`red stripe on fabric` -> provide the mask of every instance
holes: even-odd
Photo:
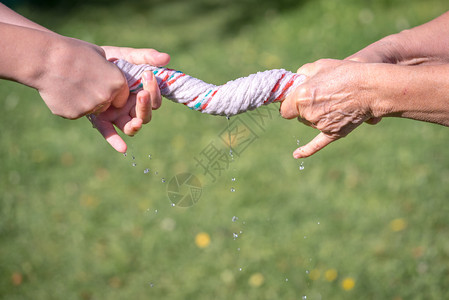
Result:
[[[137,86],[141,83],[141,79],[139,79],[133,84],[132,85],[130,88],[131,89],[136,86]]]
[[[176,80],[186,75],[183,73],[179,76],[174,78],[167,83],[169,85],[173,84]]]
[[[283,89],[282,93],[272,102],[276,102],[284,98],[286,90],[292,86],[295,80],[295,77],[294,77],[290,79],[288,83],[287,83]]]
[[[208,105],[217,92],[218,90],[219,89],[215,90],[207,101],[206,103],[201,106],[201,110],[204,110]]]
[[[191,100],[186,102],[187,103],[183,103],[186,105],[190,103],[195,101],[198,97],[197,95],[195,98]]]
[[[274,92],[275,92],[279,89],[280,83],[285,76],[285,74],[282,74],[281,78],[278,80],[271,91],[270,95],[267,98],[264,102],[264,104],[268,102]]]

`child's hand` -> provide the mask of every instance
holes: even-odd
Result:
[[[152,109],[158,109],[161,104],[161,96],[157,81],[153,73],[149,71],[142,73],[142,81],[144,89],[137,94],[131,94],[125,106],[121,108],[116,108],[111,106],[105,111],[97,115],[90,115],[89,118],[93,125],[103,136],[112,147],[119,152],[125,153],[127,149],[127,145],[119,135],[114,127],[114,125],[127,135],[132,136],[140,130],[143,124],[148,123],[151,119],[152,113]]]

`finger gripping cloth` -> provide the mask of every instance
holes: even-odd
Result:
[[[282,69],[275,69],[257,73],[228,82],[226,84],[219,86],[203,82],[203,81],[176,70],[160,67],[156,67],[148,65],[135,65],[123,60],[113,61],[122,71],[126,77],[131,92],[136,93],[142,89],[141,76],[144,71],[152,71],[156,78],[162,95],[167,98],[175,102],[184,104],[190,108],[207,114],[231,116],[258,108],[259,106],[281,101],[296,87],[303,82],[305,77]]]

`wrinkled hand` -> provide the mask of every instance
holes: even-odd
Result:
[[[97,115],[90,115],[89,118],[93,125],[103,136],[112,147],[119,152],[126,153],[127,146],[114,127],[114,125],[127,135],[132,136],[136,134],[141,128],[143,124],[147,124],[151,120],[152,110],[158,109],[161,105],[162,100],[157,82],[152,72],[144,72],[142,76],[142,81],[144,89],[137,94],[130,94],[125,106],[121,108],[110,107],[109,109]],[[103,46],[105,53],[107,59],[124,59],[135,64],[150,64],[156,66],[165,66],[170,60],[170,56],[165,53],[161,53],[153,49],[138,49],[121,47]]]
[[[347,135],[366,120],[373,125],[381,119],[373,117],[369,103],[369,91],[365,89],[364,81],[367,76],[362,76],[365,64],[356,62],[324,59],[313,63],[307,64],[298,69],[298,74],[303,74],[307,77],[304,82],[281,103],[280,114],[287,119],[298,117],[298,121],[321,131],[314,139],[304,146],[295,150],[293,154],[294,158],[302,158],[310,156],[331,143]]]

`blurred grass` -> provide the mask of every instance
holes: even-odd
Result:
[[[362,126],[349,136],[303,162],[306,169],[299,171],[299,163],[290,158],[298,139],[303,144],[317,134],[314,130],[273,115],[253,143],[214,182],[197,167],[195,160],[211,141],[219,142],[220,133],[227,130],[227,119],[202,115],[167,101],[154,115],[152,122],[136,137],[126,139],[131,146],[126,157],[111,150],[86,120],[68,121],[52,116],[35,91],[13,83],[2,81],[0,87],[3,108],[0,156],[1,165],[0,180],[0,299],[301,299],[304,295],[309,299],[444,299],[449,297],[449,220],[449,168],[447,128],[406,120],[385,119],[377,126]],[[171,67],[217,84],[267,68],[297,69],[300,65],[324,57],[343,58],[381,37],[429,21],[449,8],[447,1],[358,1],[354,0],[284,1],[147,1],[132,4],[115,0],[108,5],[99,1],[83,4],[76,2],[69,10],[59,7],[39,9],[31,2],[14,7],[22,14],[60,33],[100,44],[155,48],[172,54]],[[198,175],[204,187],[200,201],[191,208],[171,207],[163,180],[183,172]],[[211,244],[202,250],[195,245],[195,236],[202,231],[211,236]],[[325,271],[335,269],[338,275],[332,282],[325,279]],[[356,282],[353,289],[345,290],[342,284],[346,277]],[[264,281],[258,286],[249,278],[260,273]],[[253,111],[240,119],[249,121]],[[151,168],[151,174],[144,174],[144,168]]]

